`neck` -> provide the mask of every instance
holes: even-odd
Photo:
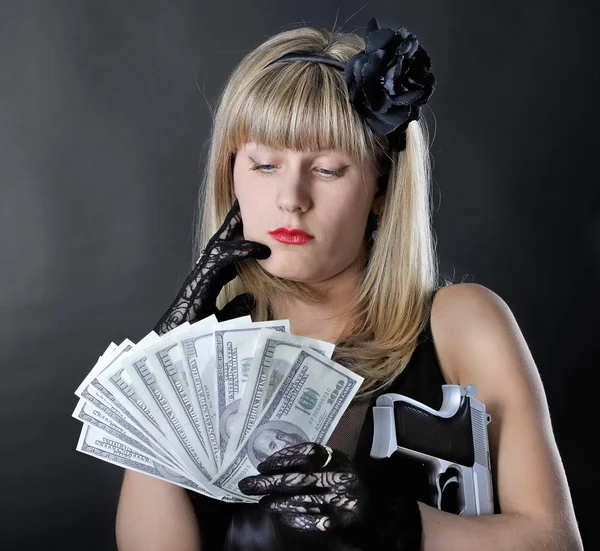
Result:
[[[318,290],[326,290],[325,298],[317,303],[307,303],[294,298],[277,296],[272,298],[270,307],[273,319],[289,319],[291,333],[335,343],[351,325],[353,320],[349,318],[348,305],[357,288],[364,263],[362,255],[342,272],[327,280],[314,284],[310,284],[311,288]]]

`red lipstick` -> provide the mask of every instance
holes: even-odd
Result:
[[[291,244],[295,245],[304,244],[315,238],[312,235],[298,228],[289,228],[281,227],[269,232],[272,237],[278,241],[287,244]]]

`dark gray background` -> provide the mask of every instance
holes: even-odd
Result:
[[[597,323],[600,226],[597,168],[599,72],[597,32],[591,2],[550,0],[377,2],[254,2],[5,0],[0,3],[0,281],[2,377],[0,384],[1,474],[0,546],[4,549],[114,549],[114,517],[123,470],[74,451],[81,425],[70,416],[77,400],[73,392],[111,341],[137,340],[147,333],[168,305],[189,271],[196,195],[210,131],[211,107],[234,65],[269,34],[301,25],[333,27],[361,11],[343,26],[362,35],[368,18],[377,16],[382,26],[403,25],[418,35],[432,59],[438,87],[425,114],[430,124],[435,162],[435,226],[442,272],[455,280],[481,283],[498,293],[513,310],[541,372],[586,547],[597,548],[600,540],[592,531],[598,486],[597,457],[592,452],[599,434],[595,403],[599,346]]]

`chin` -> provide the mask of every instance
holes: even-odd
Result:
[[[258,261],[261,266],[266,272],[275,277],[301,283],[308,283],[315,280],[315,274],[302,269],[296,269],[288,263],[276,262],[269,262],[269,259],[267,259]]]

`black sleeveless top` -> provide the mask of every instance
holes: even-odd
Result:
[[[331,548],[327,543],[327,536],[322,533],[305,534],[287,527],[277,521],[276,516],[265,511],[257,504],[243,504],[227,503],[187,490],[192,502],[200,528],[203,551],[217,551],[239,549],[260,551],[304,549],[309,546],[312,551]],[[370,455],[373,433],[373,418],[371,410],[376,400],[376,396],[370,400],[358,438],[354,459],[356,470],[371,496],[379,500],[385,500],[394,495],[408,495],[424,503],[430,504],[430,489],[427,474],[423,466],[404,458],[397,453],[386,459],[372,459]],[[437,410],[442,405],[442,385],[446,384],[436,356],[429,319],[426,327],[419,337],[417,345],[405,369],[384,392],[403,394]],[[219,322],[251,313],[252,297],[246,293],[233,298],[217,315]]]

